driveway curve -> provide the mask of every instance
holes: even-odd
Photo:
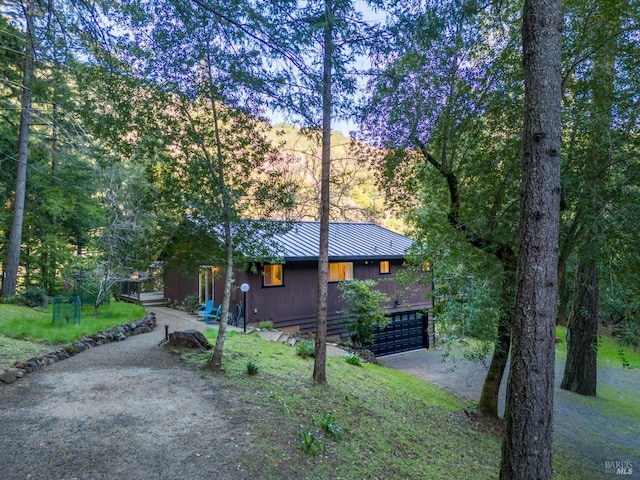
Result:
[[[153,332],[130,337],[123,341],[100,346],[48,367],[42,372],[27,375],[17,383],[0,388],[0,479],[7,480],[117,479],[121,480],[174,479],[248,479],[242,465],[242,452],[249,447],[250,437],[234,435],[233,420],[223,413],[233,399],[222,389],[216,388],[215,377],[204,383],[197,369],[185,368],[181,360],[158,346],[165,336],[165,324],[172,331],[192,328],[203,329],[202,324],[168,308],[153,309],[159,325]]]

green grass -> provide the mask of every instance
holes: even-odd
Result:
[[[20,360],[24,361],[34,357],[43,355],[51,351],[52,349],[50,345],[21,340],[14,339],[0,335],[0,371],[13,365],[16,360]]]
[[[68,324],[63,326],[54,326],[51,305],[45,309],[31,308],[14,305],[0,305],[0,336],[21,340],[27,339],[34,342],[52,345],[66,344],[93,333],[143,318],[144,314],[144,307],[122,302],[114,302],[100,307],[96,317],[92,316],[93,309],[91,306],[83,307],[81,325]]]
[[[623,362],[623,358],[628,362],[628,366],[634,369],[640,369],[640,350],[634,352],[633,347],[624,347],[617,343],[615,339],[609,336],[598,335],[598,350],[597,355],[598,363],[598,367],[618,367],[622,368]],[[556,337],[564,341],[556,345],[556,352],[561,358],[565,358],[567,345],[566,344],[566,327],[556,327]]]
[[[229,332],[226,337],[223,364],[225,375],[215,377],[220,389],[233,390],[237,404],[224,407],[231,421],[240,423],[251,417],[247,432],[252,438],[254,448],[244,454],[243,466],[251,477],[268,479],[289,478],[323,479],[327,478],[352,479],[436,479],[459,478],[488,479],[497,477],[500,454],[500,424],[487,422],[465,412],[465,404],[431,384],[401,372],[369,364],[354,368],[339,357],[327,357],[327,384],[318,386],[312,383],[313,358],[303,358],[296,354],[296,349],[283,344],[267,342],[258,336]],[[580,478],[580,467],[559,457],[555,462],[557,478]],[[329,434],[318,419],[329,416],[342,429],[339,442]],[[300,431],[313,433],[316,455],[311,454],[301,444]],[[191,354],[187,356],[189,362],[204,366],[209,354]],[[256,376],[246,376],[246,365],[250,360],[261,369]],[[204,333],[213,344],[217,330],[209,329]]]

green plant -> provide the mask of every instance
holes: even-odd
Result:
[[[336,422],[334,415],[331,413],[326,413],[321,417],[317,420],[317,424],[330,436],[336,441],[338,441],[343,437],[344,431],[342,427],[338,424]]]
[[[198,295],[194,294],[190,294],[185,297],[185,305],[187,312],[191,313],[195,313],[196,310],[200,304]]]
[[[16,296],[8,296],[6,297],[0,297],[0,304],[15,304],[19,303],[19,298]]]
[[[348,364],[356,366],[362,367],[362,362],[361,357],[356,353],[350,352],[345,355],[345,360]]]
[[[248,375],[255,375],[258,373],[259,367],[252,361],[248,361],[246,366],[246,370]]]
[[[47,294],[45,289],[40,287],[28,287],[25,292],[22,299],[23,303],[27,306],[32,307],[44,307],[49,303],[49,298]]]
[[[311,339],[301,339],[296,346],[296,351],[297,355],[303,358],[310,357],[315,357],[315,342]]]
[[[360,280],[354,279],[339,283],[341,298],[345,306],[342,312],[346,317],[346,326],[354,346],[360,347],[373,341],[373,327],[384,328],[389,320],[382,304],[390,300],[388,296],[374,287],[378,284],[373,280]]]
[[[273,328],[273,323],[270,321],[263,321],[259,323],[259,328],[263,330],[271,331]]]
[[[280,407],[282,411],[286,414],[290,414],[290,409],[285,399],[284,398],[280,398]]]
[[[299,447],[301,451],[311,454],[314,458],[322,447],[324,453],[324,448],[317,439],[313,432],[307,429],[301,424],[299,432],[299,436],[300,442]]]
[[[618,354],[621,360],[622,365],[623,369],[629,369],[632,367],[631,366],[625,355],[624,351],[622,348],[618,350]]]
[[[614,327],[614,335],[620,345],[632,347],[635,353],[640,345],[640,320],[633,318],[629,318],[624,320]]]

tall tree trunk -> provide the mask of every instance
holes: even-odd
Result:
[[[326,345],[327,323],[328,271],[329,218],[330,202],[330,187],[331,141],[332,85],[331,77],[333,46],[332,30],[333,18],[332,0],[325,0],[324,52],[322,92],[323,103],[321,181],[320,204],[320,232],[318,274],[317,317],[315,343],[315,357],[313,378],[316,383],[326,383]]]
[[[21,96],[21,113],[19,131],[18,160],[17,165],[13,218],[2,282],[2,297],[10,297],[16,294],[17,281],[20,259],[26,190],[27,165],[29,146],[29,131],[31,120],[31,110],[32,94],[31,87],[34,70],[33,45],[31,39],[31,21],[28,3],[27,6],[27,43],[24,56],[23,81]]]
[[[213,59],[208,56],[206,60],[206,72],[209,85],[209,101],[213,119],[214,133],[216,148],[215,160],[209,154],[207,149],[201,146],[204,155],[208,162],[210,174],[217,181],[221,195],[221,203],[224,233],[226,274],[222,302],[222,306],[219,319],[219,328],[212,356],[209,361],[208,366],[211,371],[219,373],[222,369],[222,359],[228,319],[232,285],[234,281],[234,244],[232,232],[233,201],[226,183],[227,179],[225,173],[225,159],[222,149],[219,118],[217,104],[213,89],[215,84],[211,66]],[[244,312],[244,321],[247,322],[247,312]]]
[[[222,358],[224,346],[231,293],[231,290],[234,278],[233,245],[231,233],[231,227],[229,223],[225,225],[226,268],[226,271],[222,304],[222,308],[219,320],[219,327],[213,353],[208,365],[209,369],[214,372],[220,372],[222,369]],[[247,312],[243,312],[245,323],[247,320]]]
[[[503,271],[503,281],[501,291],[501,305],[497,336],[491,362],[484,381],[480,399],[478,405],[478,409],[481,414],[498,418],[499,391],[508,359],[511,342],[511,330],[510,321],[513,308],[516,261],[515,254],[510,251],[504,253],[501,259]]]
[[[560,0],[525,0],[522,31],[525,80],[524,115],[524,146],[520,235],[516,302],[512,325],[512,345],[510,371],[507,389],[507,402],[500,474],[501,479],[520,479],[543,480],[552,479],[552,451],[555,326],[557,310],[560,184],[561,88],[561,45],[562,9]]]
[[[568,318],[567,312],[569,301],[569,290],[566,285],[567,267],[566,260],[562,254],[559,256],[558,273],[559,278],[558,283],[559,296],[558,303],[558,314],[556,324],[562,326],[567,326]]]
[[[511,341],[511,329],[507,318],[500,318],[498,327],[497,338],[495,344],[491,362],[484,381],[478,406],[478,411],[485,416],[494,417],[498,417],[499,390],[507,363]]]
[[[607,193],[607,187],[610,177],[613,106],[615,94],[614,80],[615,64],[617,53],[617,35],[620,30],[620,13],[622,6],[618,0],[601,4],[595,20],[602,28],[608,39],[605,45],[593,53],[593,73],[591,79],[592,101],[590,107],[590,150],[585,160],[586,178],[594,193],[585,203],[583,218],[593,222],[592,227],[584,230],[590,234],[583,241],[584,245],[578,249],[580,263],[576,278],[576,286],[571,319],[567,331],[567,356],[561,388],[584,395],[595,396],[597,387],[597,326],[599,302],[599,283],[597,261],[602,255],[604,239],[599,224]]]
[[[561,388],[583,395],[595,396],[597,384],[597,324],[599,292],[598,267],[592,262],[579,265],[576,280],[576,297],[574,301],[572,314],[567,331],[567,357],[564,374],[561,384]]]

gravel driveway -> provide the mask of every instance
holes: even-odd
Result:
[[[203,329],[202,324],[164,308],[156,310],[158,326],[154,332],[130,337],[125,341],[100,346],[48,367],[42,372],[28,375],[15,384],[0,388],[0,480],[116,479],[121,480],[174,479],[244,479],[242,453],[250,441],[248,436],[234,435],[232,420],[224,415],[226,405],[233,401],[224,390],[215,388],[215,377],[203,382],[199,372],[185,367],[178,357],[167,353],[157,346],[165,336],[165,325],[170,325],[170,331],[192,328]]]
[[[640,478],[640,419],[618,412],[613,414],[607,400],[600,397],[586,397],[562,390],[559,386],[563,375],[564,364],[559,360],[556,364],[556,384],[554,402],[554,431],[556,446],[593,472],[593,479],[614,478]],[[475,401],[479,399],[487,368],[480,363],[461,360],[443,359],[442,350],[431,349],[403,353],[379,358],[378,362],[384,366],[400,370],[431,382],[461,397]],[[604,368],[600,366],[598,372],[598,388],[633,388],[637,390],[640,403],[640,371],[615,368]],[[620,475],[605,462],[631,462],[632,473]],[[503,415],[507,373],[505,374],[500,391],[499,413]]]

